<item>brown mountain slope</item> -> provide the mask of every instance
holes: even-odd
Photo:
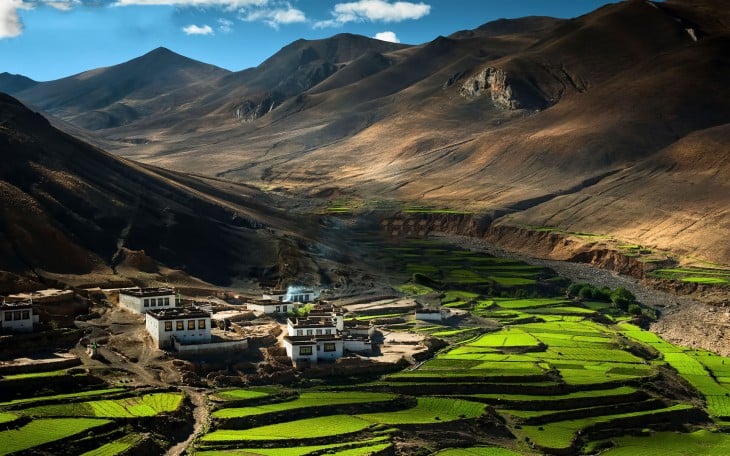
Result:
[[[730,252],[713,247],[729,216],[716,205],[726,202],[728,174],[722,160],[728,144],[720,140],[730,119],[730,33],[727,9],[717,0],[678,0],[667,2],[628,1],[610,5],[570,21],[538,19],[492,24],[410,48],[368,51],[338,63],[336,72],[311,72],[310,62],[331,62],[320,57],[309,60],[301,42],[292,44],[296,73],[309,83],[288,85],[304,92],[276,99],[271,91],[255,95],[252,70],[228,78],[238,84],[228,96],[218,90],[202,97],[207,101],[186,111],[174,110],[143,128],[133,124],[103,132],[109,137],[135,140],[115,152],[167,168],[314,193],[337,186],[341,192],[367,199],[390,199],[499,215],[511,214],[498,222],[539,225],[551,222],[575,230],[624,235],[639,243],[700,255],[706,259],[730,265]],[[686,168],[681,173],[655,162],[658,156],[685,148],[695,151],[698,169]],[[600,212],[593,188],[614,199],[610,218]],[[650,209],[641,214],[633,209],[632,191]],[[677,213],[670,229],[662,228],[659,215]],[[563,202],[587,214],[574,218]],[[270,89],[290,75],[275,77],[272,69]],[[707,192],[702,198],[687,190],[693,185]],[[712,151],[707,143],[723,149],[713,158],[705,159]],[[706,173],[715,173],[716,180],[706,180]]]
[[[265,278],[266,269],[276,270],[279,240],[268,227],[276,227],[284,233],[307,235],[307,219],[290,222],[273,208],[274,203],[259,192],[242,185],[217,185],[174,173],[148,168],[117,158],[85,144],[52,128],[44,118],[28,110],[12,97],[0,94],[0,215],[0,271],[21,276],[62,279],[57,274],[91,274],[87,280],[93,282],[95,276],[101,282],[129,277],[136,279],[140,271],[160,280],[180,278],[179,270],[216,284],[228,284],[231,280]],[[113,268],[124,271],[122,275],[113,275]]]
[[[92,130],[96,130],[124,125],[179,106],[191,101],[202,91],[210,90],[210,83],[226,75],[228,71],[181,56],[165,48],[158,48],[140,57],[112,67],[95,69],[73,76],[49,82],[38,83],[23,90],[6,90],[27,104],[56,116],[77,126]]]

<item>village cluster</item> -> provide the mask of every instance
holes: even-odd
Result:
[[[375,326],[355,319],[345,319],[345,308],[320,299],[319,290],[298,287],[290,287],[284,290],[271,290],[262,294],[261,298],[241,300],[240,311],[250,312],[259,317],[266,315],[275,317],[285,330],[278,340],[295,367],[305,367],[323,361],[334,361],[349,354],[371,355],[375,352],[373,342]],[[226,313],[215,314],[211,305],[184,302],[179,292],[171,287],[123,288],[118,290],[118,306],[122,311],[143,315],[145,329],[154,348],[185,355],[210,354],[246,350],[249,345],[245,335],[226,331],[230,326]],[[74,292],[70,290],[49,290],[9,296],[0,305],[0,327],[3,333],[31,332],[40,325],[37,304],[74,299]],[[444,310],[419,308],[414,312],[417,320],[441,321],[445,319]],[[89,345],[89,354],[94,356],[98,345],[93,343]],[[98,289],[99,299],[106,300],[107,296]]]

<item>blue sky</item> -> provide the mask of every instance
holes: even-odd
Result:
[[[257,65],[287,44],[299,38],[318,39],[344,32],[353,33],[411,44],[419,44],[459,30],[474,28],[490,20],[536,15],[545,15],[567,18],[582,15],[608,2],[604,0],[430,0],[401,1],[382,0],[0,0],[0,71],[26,75],[40,81],[60,78],[90,69],[117,64],[139,56],[161,45],[189,57],[236,71]]]

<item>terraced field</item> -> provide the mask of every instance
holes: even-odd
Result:
[[[407,330],[449,339],[453,345],[414,369],[387,375],[377,382],[329,387],[333,400],[343,392],[368,391],[401,395],[403,402],[397,407],[369,413],[334,414],[302,420],[277,416],[277,422],[243,429],[214,429],[197,444],[203,451],[227,451],[234,440],[238,449],[247,446],[252,454],[319,454],[324,449],[306,442],[332,446],[343,439],[365,442],[386,427],[393,429],[389,442],[409,441],[411,429],[434,436],[420,452],[440,455],[587,454],[613,446],[608,454],[663,454],[659,452],[621,453],[622,448],[637,450],[639,443],[657,441],[666,435],[687,436],[690,454],[724,454],[726,419],[730,419],[730,360],[708,353],[675,346],[626,322],[630,317],[610,301],[567,298],[546,292],[566,284],[547,270],[461,250],[428,241],[410,241],[383,250],[394,268],[398,259],[412,279],[400,289],[409,294],[439,293],[442,306],[468,310],[471,314],[501,324],[501,329],[488,331],[467,320],[464,324],[414,322],[405,314],[384,314],[370,317],[385,319],[395,317],[407,319],[386,329]],[[456,432],[470,428],[470,436],[480,444],[463,448],[444,448],[438,436],[441,431]],[[328,397],[304,391],[300,395],[312,400],[300,402],[316,410]],[[486,421],[514,436],[511,441],[482,430]],[[301,428],[295,445],[282,442],[285,434]],[[641,431],[651,437],[625,437]],[[287,406],[275,404],[271,410],[280,411]],[[709,447],[700,449],[703,440]],[[665,433],[674,428],[678,434]]]
[[[158,415],[178,411],[184,396],[181,392],[157,392],[151,391],[146,394],[122,388],[105,388],[102,382],[99,389],[88,389],[89,381],[82,376],[76,377],[64,374],[54,375],[33,377],[33,385],[47,377],[49,382],[41,383],[45,391],[51,392],[55,389],[58,394],[34,395],[34,388],[28,388],[26,397],[20,397],[0,403],[0,420],[5,430],[0,432],[0,454],[8,454],[20,451],[48,454],[83,454],[87,456],[111,456],[127,452],[140,443],[143,435],[152,435],[162,429],[155,429]],[[6,386],[19,380],[10,380],[6,377],[1,386]],[[160,442],[164,442],[165,436],[157,433]],[[65,378],[56,384],[50,379]],[[22,393],[16,384],[14,390]],[[169,428],[164,433],[169,434]]]

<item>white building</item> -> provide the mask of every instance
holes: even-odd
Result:
[[[171,348],[174,344],[173,338],[181,344],[189,344],[194,343],[205,344],[211,342],[211,317],[210,313],[194,308],[179,308],[148,310],[146,314],[146,328],[158,348]]]
[[[175,290],[170,287],[138,288],[123,289],[119,291],[119,303],[126,308],[138,313],[145,313],[151,310],[166,309],[175,307]]]
[[[246,308],[252,311],[266,314],[287,313],[294,310],[299,307],[297,303],[283,302],[278,300],[265,299],[261,300],[250,301],[246,303]]]
[[[318,290],[297,286],[289,286],[286,290],[280,289],[270,290],[269,292],[262,294],[262,299],[281,302],[300,303],[305,303],[303,304],[314,302],[319,298],[320,293]]]
[[[449,318],[451,313],[449,309],[424,309],[417,309],[415,312],[415,319],[419,320],[430,321],[442,321]]]
[[[2,331],[25,332],[32,332],[34,328],[39,322],[39,316],[35,314],[32,304],[20,302],[22,303],[2,303],[0,306],[0,320]]]
[[[287,356],[291,358],[295,366],[303,362],[315,364],[319,361],[326,360],[335,360],[343,356],[344,350],[344,346],[342,337],[335,335],[307,336],[290,336],[286,335],[284,340]]]
[[[334,335],[338,333],[336,326],[330,319],[289,318],[287,322],[287,334],[290,336],[311,336]]]
[[[287,322],[287,336],[283,337],[287,354],[292,360],[295,367],[305,362],[313,364],[323,360],[334,360],[343,356],[345,351],[361,353],[368,353],[372,351],[372,342],[368,336],[351,335],[343,338],[344,322],[344,312],[338,308],[330,305],[322,305],[312,309],[307,318],[289,318]]]

